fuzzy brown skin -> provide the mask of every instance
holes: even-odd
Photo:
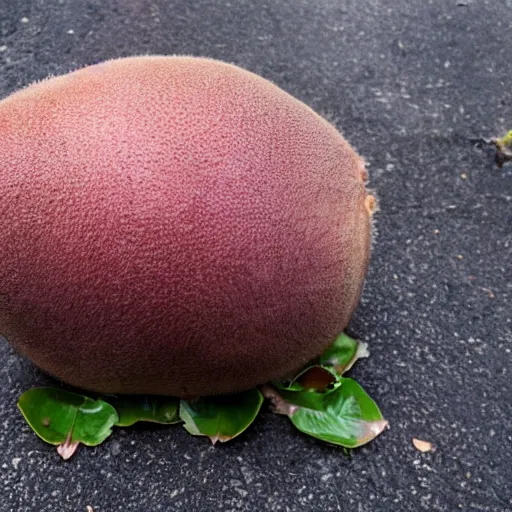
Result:
[[[107,62],[31,86],[0,101],[0,333],[43,370],[74,386],[107,393],[145,393],[182,396],[218,394],[250,388],[290,372],[321,352],[347,324],[359,300],[370,250],[370,222],[362,161],[339,133],[309,108],[269,82],[240,68],[208,59],[181,57],[140,57]]]

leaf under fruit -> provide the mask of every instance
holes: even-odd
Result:
[[[285,383],[276,383],[275,385],[280,389],[294,391],[315,390],[319,391],[326,390],[336,385],[339,379],[339,376],[334,368],[327,366],[312,365],[304,369],[292,380]]]
[[[349,370],[358,359],[368,357],[369,353],[366,344],[350,337],[344,333],[341,333],[335,340],[332,345],[329,346],[320,357],[318,361],[318,365],[331,366],[341,375]]]
[[[321,356],[314,360],[312,365],[308,366],[300,371],[295,377],[284,382],[277,382],[273,384],[280,390],[298,391],[310,390],[325,391],[330,391],[338,387],[342,374],[348,371],[358,359],[368,357],[369,353],[366,344],[354,339],[343,333],[341,333],[329,347],[325,350]]]
[[[184,427],[190,434],[209,437],[212,443],[229,441],[240,434],[249,427],[257,415],[263,402],[263,396],[256,388],[248,391],[234,395],[218,397],[205,397],[193,402],[182,400],[180,404],[180,416],[184,423]]]
[[[90,446],[100,445],[112,432],[112,427],[118,420],[117,412],[111,405],[102,400],[94,400],[88,397],[56,388],[33,388],[22,395],[18,402],[18,407],[29,425],[39,437],[50,444],[57,445],[59,454],[65,459],[71,457],[80,443]]]
[[[179,415],[179,406],[180,402],[178,398],[158,396],[123,395],[114,397],[105,397],[105,400],[111,404],[117,411],[119,419],[115,426],[122,427],[128,427],[140,421],[151,422],[162,424],[173,424],[181,422]]]

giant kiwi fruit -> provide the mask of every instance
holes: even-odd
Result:
[[[321,352],[346,327],[359,299],[369,259],[373,197],[366,192],[364,163],[334,127],[301,102],[263,78],[232,65],[208,59],[185,57],[136,57],[106,62],[34,84],[0,101],[0,334],[44,371],[73,386],[106,393],[139,393],[185,396],[221,394],[247,389],[290,373]]]

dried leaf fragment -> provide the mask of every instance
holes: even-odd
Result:
[[[70,432],[64,443],[57,446],[57,451],[63,460],[68,460],[76,451],[79,445],[79,441],[72,441],[72,433]]]
[[[414,438],[412,440],[414,446],[418,451],[423,452],[428,452],[432,451],[433,448],[432,443]]]

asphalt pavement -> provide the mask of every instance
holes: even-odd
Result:
[[[287,419],[265,410],[250,429],[234,441],[213,447],[204,439],[191,437],[182,427],[140,427],[118,431],[98,448],[81,448],[69,462],[62,462],[54,448],[40,441],[23,420],[15,405],[20,393],[36,385],[56,384],[0,341],[0,511],[142,511],[355,511],[512,512],[512,166],[496,167],[493,147],[484,141],[512,129],[512,0],[315,0],[159,0],[88,0],[0,0],[0,98],[34,81],[114,57],[148,54],[182,54],[208,56],[237,64],[273,81],[332,121],[367,160],[371,181],[380,201],[372,261],[362,301],[347,332],[368,343],[372,355],[350,371],[378,403],[391,428],[373,442],[346,456],[342,450],[301,435]],[[412,437],[431,441],[435,450],[424,454],[413,448]]]

